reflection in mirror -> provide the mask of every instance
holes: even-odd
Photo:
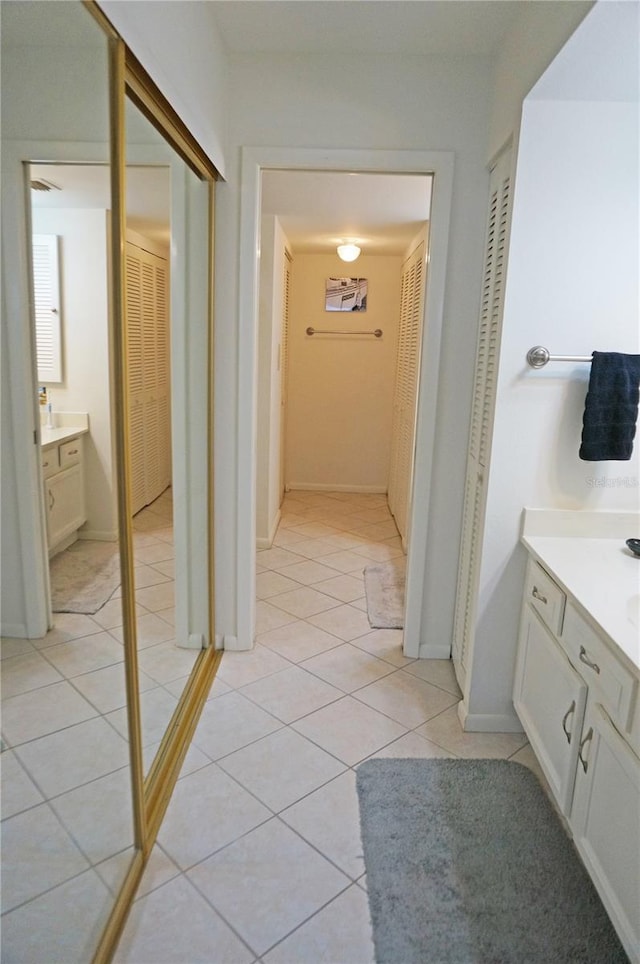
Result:
[[[128,445],[130,458],[136,616],[143,757],[145,774],[150,768],[201,649],[199,638],[194,646],[188,626],[186,584],[175,578],[176,547],[186,545],[185,518],[177,512],[174,525],[174,492],[180,490],[180,479],[174,479],[174,465],[184,463],[184,432],[172,433],[172,426],[183,425],[185,399],[180,367],[180,346],[184,331],[184,313],[179,307],[186,285],[185,218],[185,166],[150,123],[129,100],[126,106],[126,242],[125,265],[127,345],[127,385],[129,397]],[[199,240],[206,249],[206,235]]]
[[[2,960],[85,962],[91,958],[131,859],[133,830],[123,648],[118,628],[121,624],[113,438],[109,295],[109,235],[110,217],[107,41],[101,29],[80,3],[4,3],[2,55],[4,186],[19,197],[26,176],[30,189],[35,319],[39,349],[33,368],[33,397],[40,397],[42,481],[43,561],[49,561],[53,628],[41,639],[4,639],[2,647],[3,794]],[[28,153],[18,155],[15,143],[29,141]],[[7,325],[23,324],[22,318],[7,317]]]

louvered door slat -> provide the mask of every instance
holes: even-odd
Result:
[[[424,300],[424,273],[425,269],[424,246],[422,241],[411,254],[403,266],[401,289],[401,299],[393,414],[392,439],[388,493],[389,506],[403,540],[406,539],[411,492],[411,484],[413,465],[415,418],[417,395],[417,379],[419,363],[419,348]]]
[[[475,638],[476,615],[487,486],[487,479],[497,387],[499,346],[502,320],[511,208],[510,175],[511,154],[502,155],[491,175],[485,247],[485,257],[471,414],[469,442],[452,645],[452,654],[459,683],[463,688]]]
[[[167,270],[164,264],[156,264],[154,268],[155,320],[156,380],[157,386],[168,386],[170,377],[169,362],[168,297]]]
[[[144,388],[145,392],[155,389],[157,381],[156,328],[155,272],[153,265],[143,261],[141,272],[142,314],[143,344],[144,348],[143,359],[143,368]]]
[[[129,434],[131,477],[131,510],[133,515],[146,505],[145,440],[144,406],[140,398],[132,402],[129,415]]]
[[[129,426],[131,469],[132,511],[135,513],[158,497],[171,482],[170,387],[169,282],[167,262],[128,242],[126,253],[127,365],[127,380],[129,391]]]
[[[280,339],[280,501],[284,498],[286,483],[285,471],[286,463],[286,427],[288,392],[289,351],[290,309],[291,281],[291,256],[285,248],[284,255],[283,282],[283,294],[282,317]]]

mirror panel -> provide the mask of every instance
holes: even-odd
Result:
[[[187,315],[185,308],[194,248],[207,250],[207,235],[187,239],[189,180],[205,186],[187,167],[136,105],[126,100],[126,224],[125,269],[127,350],[128,438],[136,610],[136,627],[144,772],[148,773],[201,649],[203,641],[191,630],[189,604],[191,563],[189,521],[205,508],[194,498],[187,509],[185,494],[188,482],[188,430],[185,362],[187,347]]]
[[[138,64],[96,11],[95,21],[83,3],[54,0],[17,0],[3,5],[2,90],[3,311],[7,308],[3,337],[12,347],[10,367],[3,351],[3,433],[24,426],[19,445],[11,439],[2,452],[18,452],[7,492],[16,522],[3,510],[3,552],[21,561],[29,591],[3,567],[3,603],[9,586],[31,611],[16,637],[2,639],[3,888],[2,959],[108,961],[222,653],[213,651],[211,414],[213,185],[207,179],[217,173]],[[144,502],[123,510],[140,479],[128,469],[139,423],[144,430]],[[58,370],[52,362],[52,338],[37,351],[36,322],[59,334]],[[131,101],[124,124],[125,75],[134,95],[167,134],[167,141]],[[126,127],[126,199],[122,191],[121,139]],[[131,312],[122,312],[120,277]],[[46,251],[57,253],[58,267],[48,261]],[[40,484],[19,487],[37,473]],[[137,367],[127,356],[138,347]]]
[[[2,960],[57,960],[87,962],[92,956],[134,854],[128,728],[119,721],[126,703],[123,645],[118,630],[122,625],[113,444],[109,237],[110,220],[108,40],[81,3],[31,2],[3,4],[2,45],[3,135],[3,197],[29,198],[10,227],[25,242],[4,254],[12,278],[21,277],[33,251],[36,282],[58,281],[59,315],[61,378],[38,379],[35,358],[32,370],[33,411],[40,415],[40,454],[42,466],[42,566],[50,571],[51,630],[41,638],[2,640],[3,792]],[[56,276],[40,263],[41,249],[30,243],[33,235],[50,238],[60,260]],[[29,300],[25,294],[20,317],[12,313],[7,324],[29,324]]]

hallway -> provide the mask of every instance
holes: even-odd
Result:
[[[464,734],[455,715],[459,693],[450,661],[407,660],[401,653],[401,630],[371,630],[367,620],[362,571],[365,565],[402,555],[384,495],[295,492],[287,494],[274,548],[258,552],[258,618],[256,647],[249,653],[225,653],[114,960],[131,964],[194,964],[212,961],[238,964],[262,962],[365,964],[373,959],[354,770],[367,757],[500,757],[531,764],[533,759],[523,734]]]

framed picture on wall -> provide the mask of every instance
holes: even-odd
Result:
[[[367,295],[368,281],[364,278],[340,278],[336,277],[326,279],[325,306],[325,311],[366,311],[367,305]]]

